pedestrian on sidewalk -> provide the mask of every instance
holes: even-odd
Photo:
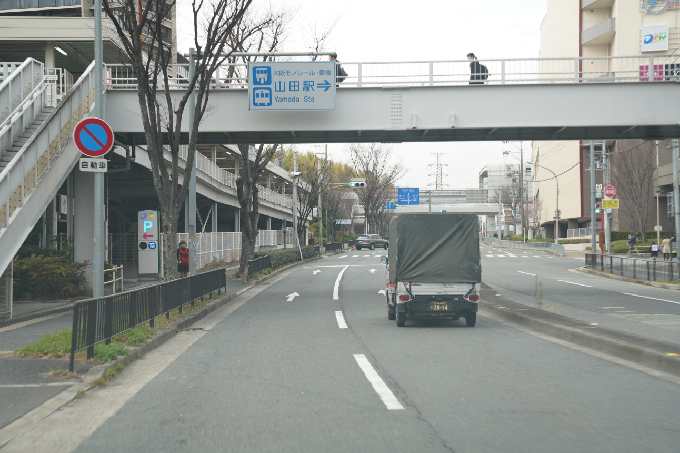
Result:
[[[633,232],[627,243],[629,247],[629,249],[628,256],[632,255],[633,250],[635,250],[635,252],[639,254],[639,253],[636,247],[637,237]]]
[[[179,247],[177,253],[178,271],[181,278],[188,276],[189,270],[189,251],[187,247],[187,243],[183,240],[179,242]]]
[[[662,242],[662,250],[664,257],[664,261],[670,260],[670,256],[672,252],[671,247],[671,241],[666,234]]]
[[[655,262],[657,260],[658,254],[659,246],[653,241],[651,245],[651,257],[652,257]]]

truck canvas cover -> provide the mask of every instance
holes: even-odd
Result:
[[[389,277],[392,282],[446,283],[474,283],[481,282],[481,270],[478,225],[478,216],[473,214],[402,214],[391,221],[389,227]]]

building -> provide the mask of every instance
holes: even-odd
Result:
[[[488,191],[488,202],[499,203],[499,196],[504,210],[498,212],[508,211],[509,215],[503,215],[501,219],[489,217],[484,219],[485,231],[492,232],[503,230],[505,235],[512,233],[521,229],[520,182],[519,174],[521,170],[519,163],[513,164],[490,164],[482,168],[479,175],[479,188]],[[524,173],[522,197],[524,202],[526,217],[525,227],[532,229],[535,223],[532,215],[533,209],[533,163],[525,162],[523,168]],[[513,225],[517,225],[516,229]]]
[[[654,2],[639,0],[547,0],[548,10],[541,26],[540,58],[580,58],[578,72],[591,74],[595,72],[603,78],[612,80],[623,75],[649,78],[649,56],[677,54],[680,46],[680,29],[678,25],[680,5],[677,1],[661,0]],[[590,236],[590,203],[589,142],[567,141],[533,142],[532,161],[536,165],[534,193],[539,221],[546,237],[555,238],[555,212],[559,201],[559,237]],[[641,226],[641,214],[630,210],[640,201],[624,203],[621,198],[621,209],[612,213],[612,230],[627,230],[633,228],[650,231],[656,223],[656,195],[655,182],[650,182],[649,190],[649,213]],[[669,172],[670,152],[665,141],[659,145],[660,209],[664,214],[659,221],[666,232],[671,226],[665,213],[666,197],[669,182],[663,179]],[[650,141],[641,146],[639,142],[609,140],[604,146],[610,154],[638,145],[630,155],[642,152],[656,166],[655,156],[656,144]],[[655,80],[663,80],[663,72],[676,74],[676,57],[660,65],[654,62]],[[612,181],[625,179],[625,168],[616,168],[617,162],[622,162],[622,156],[614,153],[609,173]],[[603,183],[602,163],[596,165],[596,184]],[[625,62],[606,59],[618,56],[635,56]],[[601,161],[602,143],[596,145],[596,159]],[[607,105],[580,107],[601,109],[606,115]],[[556,183],[553,174],[558,175]],[[559,198],[556,192],[559,184]],[[549,77],[545,68],[544,75]]]

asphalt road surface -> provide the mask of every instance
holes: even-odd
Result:
[[[680,386],[673,382],[614,363],[527,333],[484,316],[478,317],[476,328],[466,328],[463,320],[410,320],[404,329],[387,320],[385,297],[379,293],[384,284],[384,270],[377,252],[362,251],[320,260],[273,279],[223,307],[129,367],[119,377],[38,423],[33,430],[9,443],[4,451],[153,452],[349,452],[642,452],[677,452],[680,439],[677,409],[680,405]],[[502,270],[485,260],[484,278]]]

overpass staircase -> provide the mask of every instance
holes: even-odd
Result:
[[[90,65],[80,78],[55,106],[56,101],[50,80],[45,76],[42,64],[32,59],[28,59],[8,75],[0,85],[0,161],[0,270],[0,318],[11,316],[12,286],[12,260],[26,238],[62,185],[81,155],[71,140],[71,136],[76,123],[90,114],[94,105],[94,62]]]

